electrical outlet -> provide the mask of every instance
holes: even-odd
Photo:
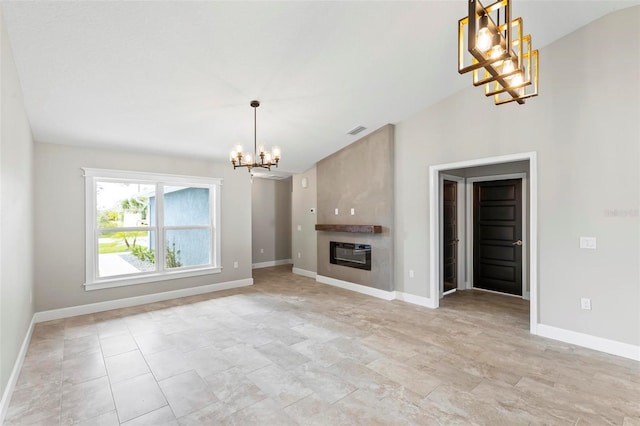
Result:
[[[336,207],[334,211],[335,215],[339,215],[339,209],[337,208]]]
[[[233,265],[235,269],[236,268],[237,270],[238,266],[238,261],[234,261]]]
[[[581,298],[581,309],[584,310],[591,310],[591,299],[587,298]]]
[[[300,260],[301,256],[301,253],[299,252],[298,251],[297,256]]]
[[[263,254],[264,253],[264,249],[260,249],[260,253]]]
[[[594,251],[597,247],[597,241],[595,237],[580,237],[580,248],[583,249],[594,249]]]
[[[355,209],[353,208],[352,207],[350,211],[351,215],[355,215]]]
[[[302,230],[302,226],[301,225],[297,225],[297,230],[300,231]]]
[[[409,278],[414,278],[414,272],[413,270],[409,270]]]

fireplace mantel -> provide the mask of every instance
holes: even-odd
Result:
[[[377,234],[382,233],[382,226],[378,225],[350,225],[328,224],[315,224],[315,231],[343,232],[358,233],[364,233]]]

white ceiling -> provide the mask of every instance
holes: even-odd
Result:
[[[275,2],[124,2],[41,2],[2,1],[3,15],[24,93],[27,112],[36,142],[78,145],[124,147],[128,149],[228,160],[228,153],[236,143],[249,148],[253,142],[253,112],[248,102],[258,98],[258,143],[281,146],[283,155],[280,171],[302,172],[319,160],[385,124],[396,123],[470,85],[470,76],[457,74],[457,21],[467,14],[466,0],[444,1],[315,2],[303,1]],[[525,30],[532,34],[533,46],[539,48],[612,11],[640,3],[636,1],[555,1],[513,0],[513,16],[523,16]],[[360,124],[368,130],[354,137],[346,133]],[[488,100],[486,108],[496,108]],[[544,57],[540,69],[544,76]]]

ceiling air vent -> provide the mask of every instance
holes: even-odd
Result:
[[[347,133],[350,135],[355,135],[367,129],[363,126],[358,126],[352,129]]]

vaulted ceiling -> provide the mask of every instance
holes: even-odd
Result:
[[[253,112],[248,103],[257,98],[262,104],[257,112],[258,142],[283,148],[282,171],[301,172],[320,159],[385,124],[396,123],[470,85],[470,76],[457,74],[457,21],[467,14],[466,0],[445,1],[275,2],[124,2],[41,2],[2,1],[3,17],[12,47],[35,140],[44,143],[114,147],[227,161],[229,152],[236,143],[249,148],[253,142]],[[640,1],[551,1],[513,0],[513,16],[523,16],[525,32],[531,33],[534,47],[540,48],[590,22],[617,9],[635,5]],[[368,129],[355,137],[346,133],[360,124]],[[544,86],[544,55],[541,59],[541,90]],[[497,108],[489,101],[486,108]]]

